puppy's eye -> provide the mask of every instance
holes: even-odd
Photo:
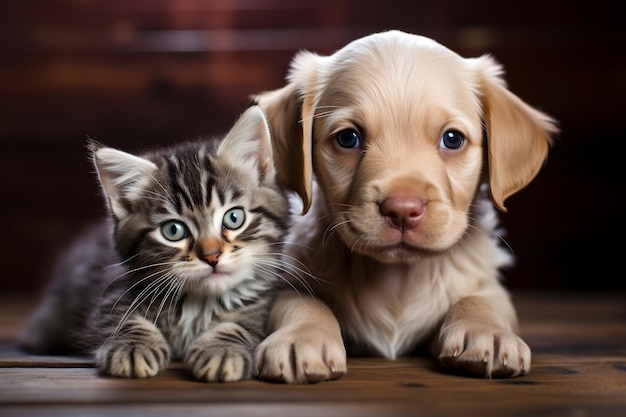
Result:
[[[447,149],[458,149],[462,147],[465,141],[463,134],[455,130],[447,130],[443,135],[440,141],[440,147]]]
[[[161,225],[161,234],[168,240],[173,242],[182,240],[188,236],[188,232],[187,228],[184,223],[175,220],[171,220],[166,222]]]
[[[361,140],[358,132],[352,129],[345,129],[340,131],[336,134],[336,138],[337,142],[340,146],[344,148],[353,149],[361,147]]]

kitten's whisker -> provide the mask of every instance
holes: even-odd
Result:
[[[182,280],[178,278],[172,274],[169,284],[167,290],[163,296],[162,300],[156,313],[154,320],[154,324],[156,325],[159,318],[168,299],[170,299],[170,308],[171,310],[172,300],[175,297],[170,297],[178,291],[178,287],[182,284]]]
[[[132,285],[127,288],[118,298],[111,308],[111,312],[112,312],[119,302],[126,294],[137,286],[141,284],[145,281],[152,278],[153,277],[158,274],[163,272],[162,270],[158,270],[148,275],[144,277],[143,277]],[[120,278],[124,275],[126,275],[127,274],[123,274],[114,279],[116,280]],[[107,290],[112,283],[111,283],[105,288],[105,292]]]
[[[280,262],[291,270],[304,275],[314,280],[319,283],[322,283],[328,285],[333,285],[333,283],[312,274],[308,269],[305,264],[296,258],[290,256],[283,253],[284,258],[290,259],[292,262],[286,261],[281,259]],[[302,278],[299,274],[298,277]]]
[[[136,254],[124,260],[117,263],[110,264],[104,267],[103,270],[110,269],[110,268],[123,266],[125,264],[129,262],[138,256],[140,254]]]
[[[153,292],[158,290],[168,276],[162,275],[153,281],[144,288],[140,292],[132,301],[122,316],[114,334],[118,334],[123,326],[130,317],[146,300]],[[115,304],[116,305],[128,291],[140,283],[140,282],[150,278],[159,273],[159,270],[153,274],[144,278],[132,286],[119,297]]]
[[[152,297],[149,302],[146,309],[144,316],[147,320],[148,314],[154,302],[162,295],[164,291],[167,293],[166,289],[168,289],[171,284],[172,277],[175,277],[173,273],[168,271],[157,279],[162,282],[158,287],[154,287],[154,289],[152,292]],[[156,317],[154,322],[156,325]],[[161,299],[161,304],[163,301]]]
[[[289,280],[288,279],[284,279],[281,274],[277,273],[274,269],[275,268],[268,268],[264,266],[261,264],[257,264],[254,269],[258,269],[272,275],[274,277],[276,277],[291,287],[294,291],[300,295],[300,293],[296,286]],[[305,288],[309,294],[313,297],[315,296],[313,295],[309,289],[305,287]],[[297,276],[295,280],[299,280]]]
[[[277,242],[272,242],[267,245],[272,246],[280,246],[287,245],[298,246],[307,249],[309,249],[313,250],[312,246],[308,246],[299,242],[287,241],[281,241]]]
[[[307,271],[304,270],[290,263],[280,259],[269,259],[260,259],[257,261],[259,266],[263,266],[267,272],[269,272],[274,276],[279,278],[291,286],[297,292],[298,292],[291,280],[282,275],[286,274],[291,277],[296,281],[315,299],[315,295],[313,289],[306,279],[299,274],[302,273],[319,282],[321,281]]]
[[[175,312],[175,307],[178,303],[183,293],[185,285],[185,281],[183,279],[179,279],[177,283],[176,288],[173,295],[170,299],[170,304],[168,308],[168,317],[167,319],[170,326],[172,322],[172,313]]]
[[[146,265],[135,268],[127,271],[115,278],[120,278],[126,275],[131,274],[150,268],[161,266],[175,265],[176,263],[175,261],[172,261],[168,262],[163,262]]]
[[[111,285],[115,282],[124,277],[145,269],[161,266],[175,265],[176,263],[174,260],[169,262],[163,262],[146,265],[132,269],[128,270],[121,274],[116,277],[103,288],[105,293]],[[134,286],[148,278],[154,276],[154,273],[143,278],[133,285]],[[155,272],[158,273],[159,271]]]

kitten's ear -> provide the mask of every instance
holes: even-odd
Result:
[[[112,148],[104,146],[94,141],[89,141],[88,147],[102,188],[108,200],[110,208],[114,216],[118,219],[128,216],[128,210],[131,204],[142,196],[142,191],[158,170],[157,166],[152,162],[143,158]]]
[[[275,182],[276,175],[274,166],[269,127],[266,118],[259,106],[253,105],[246,110],[239,118],[233,127],[220,145],[217,153],[219,157],[225,159],[235,166],[243,166],[247,170],[258,172],[260,182]]]

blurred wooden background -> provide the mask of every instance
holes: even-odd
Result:
[[[508,201],[509,213],[501,217],[509,235],[505,238],[518,257],[518,265],[505,276],[510,289],[626,289],[620,266],[626,230],[623,212],[624,168],[626,73],[626,29],[618,2],[523,1],[451,0],[412,1],[334,0],[301,1],[261,0],[9,0],[2,3],[0,14],[0,215],[1,291],[32,292],[40,290],[53,257],[80,229],[103,213],[103,205],[85,150],[87,136],[130,151],[198,136],[224,133],[247,105],[251,94],[282,86],[291,57],[301,48],[327,55],[355,38],[380,30],[395,28],[430,36],[466,57],[490,53],[504,65],[509,86],[517,95],[559,119],[562,132],[545,168],[531,185]]]

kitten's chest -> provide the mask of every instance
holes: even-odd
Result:
[[[180,302],[176,309],[174,316],[161,318],[160,326],[164,334],[174,351],[177,357],[182,357],[187,350],[190,344],[201,334],[207,331],[218,322],[222,307],[216,299],[209,299],[187,298]]]

